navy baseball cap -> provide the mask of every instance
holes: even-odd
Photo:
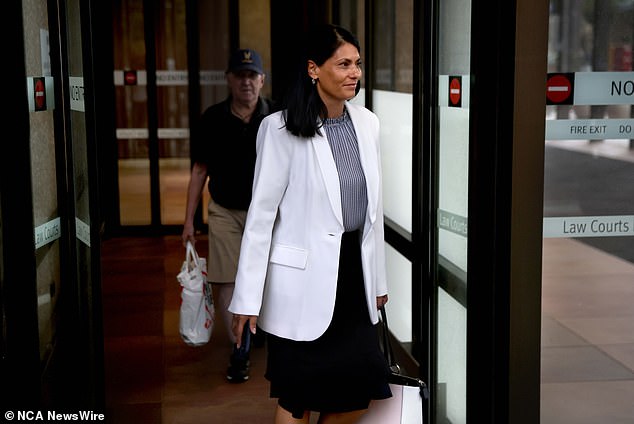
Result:
[[[249,70],[260,74],[264,74],[261,58],[258,53],[250,49],[239,49],[231,55],[228,68],[226,72],[238,72],[244,70]]]

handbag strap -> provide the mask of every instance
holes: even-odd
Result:
[[[194,264],[196,268],[199,267],[199,256],[196,251],[194,246],[189,239],[186,243],[186,261],[189,268],[189,264],[193,261]]]
[[[383,305],[379,310],[381,314],[382,334],[382,342],[383,352],[391,370],[396,373],[400,373],[400,367],[397,363],[393,351],[389,336],[389,330],[385,308]]]
[[[397,363],[392,348],[389,335],[386,311],[384,305],[380,308],[381,318],[380,320],[382,328],[382,341],[383,351],[392,373],[391,380],[401,385],[411,386],[420,388],[420,394],[424,400],[429,400],[429,390],[426,384],[418,378],[406,376],[401,374],[400,366]]]

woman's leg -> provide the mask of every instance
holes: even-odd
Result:
[[[309,424],[310,415],[310,411],[305,411],[304,416],[300,419],[293,418],[292,413],[281,407],[281,406],[277,405],[275,417],[275,424]]]

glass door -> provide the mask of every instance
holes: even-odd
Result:
[[[187,49],[186,0],[163,2],[148,2],[140,0],[124,0],[114,3],[113,20],[114,50],[114,78],[116,89],[116,129],[118,159],[119,219],[122,226],[153,226],[182,224],[184,217],[187,183],[190,169],[189,156],[189,83]]]
[[[150,2],[139,0],[122,0],[114,3],[113,18],[114,62],[114,76],[116,96],[116,126],[118,174],[119,225],[123,227],[144,226],[176,227],[183,224],[190,169],[190,135],[191,119],[196,119],[206,107],[222,100],[228,95],[224,74],[233,34],[230,34],[230,22],[239,18],[237,5],[225,0],[209,0],[190,2],[185,0]],[[264,28],[259,25],[246,25],[240,34],[241,41],[260,50],[268,58],[268,38],[264,36]],[[257,2],[257,6],[239,11],[253,22],[266,22],[268,2]],[[206,189],[203,194],[200,225],[206,221],[208,195]],[[267,83],[266,92],[271,92]]]
[[[361,95],[365,97],[365,85],[372,85],[371,107],[380,119],[381,162],[383,174],[383,200],[386,231],[386,263],[388,278],[389,301],[386,308],[390,323],[390,330],[403,348],[413,357],[414,342],[417,335],[413,323],[419,303],[413,291],[412,272],[419,259],[402,246],[411,246],[413,238],[413,203],[412,173],[413,169],[412,147],[413,109],[413,86],[411,76],[413,72],[413,27],[414,3],[409,0],[395,2],[383,1],[374,3],[372,14],[374,20],[371,24],[374,29],[371,42],[372,67],[367,72]]]
[[[630,1],[578,1],[552,0],[550,4],[544,179],[544,221],[542,295],[541,386],[541,424],[634,423],[634,278],[634,143],[632,48],[634,41],[634,3]]]
[[[85,408],[95,407],[99,400],[100,381],[97,377],[101,370],[100,354],[99,297],[93,271],[98,268],[98,248],[94,242],[97,232],[92,231],[95,204],[91,184],[95,181],[96,163],[89,153],[91,147],[90,124],[94,116],[84,96],[92,90],[84,88],[84,73],[90,75],[88,44],[83,42],[82,37],[89,32],[89,20],[81,18],[91,5],[75,0],[44,2],[29,0],[22,3],[22,36],[17,39],[24,39],[24,70],[26,75],[23,96],[28,99],[26,139],[16,143],[29,149],[28,154],[16,152],[6,156],[29,175],[23,175],[12,170],[3,181],[20,188],[25,204],[21,207],[14,201],[15,215],[1,214],[9,218],[3,224],[19,230],[20,238],[9,236],[10,246],[3,246],[3,282],[3,301],[11,305],[3,314],[3,339],[7,334],[6,355],[3,348],[3,359],[7,358],[10,369],[6,376],[7,387],[13,387],[8,398],[10,405],[14,396],[20,398],[18,403],[63,408],[69,405]],[[13,278],[12,271],[17,264],[21,264],[19,278]],[[17,214],[30,215],[29,224],[16,218]],[[3,184],[3,198],[11,194]],[[19,384],[13,383],[13,373],[19,378]],[[32,394],[25,396],[24,387]]]
[[[116,102],[116,126],[118,169],[119,220],[121,225],[148,225],[152,222],[150,171],[147,73],[146,64],[145,21],[144,2],[131,0],[113,3],[114,67],[114,74]]]
[[[90,99],[94,99],[92,91],[96,81],[91,77],[94,65],[89,59],[93,56],[89,50],[90,44],[82,38],[93,31],[89,20],[84,18],[90,11],[89,4],[78,0],[64,0],[65,23],[62,27],[68,41],[63,52],[67,73],[64,83],[67,93],[69,109],[67,113],[67,171],[70,197],[68,209],[69,219],[74,225],[68,226],[75,231],[70,241],[71,245],[67,272],[74,277],[72,283],[67,279],[65,291],[65,325],[76,325],[76,333],[71,336],[64,335],[63,341],[74,355],[67,363],[73,362],[76,370],[73,396],[79,404],[96,406],[101,404],[103,379],[100,269],[99,263],[100,253],[100,224],[97,220],[97,192],[94,188],[97,182],[96,139],[93,134],[95,119]],[[71,376],[68,372],[65,376],[68,381]],[[63,376],[56,376],[60,381]]]
[[[436,300],[436,338],[435,349],[437,381],[435,395],[436,422],[466,423],[466,370],[467,288],[467,236],[469,164],[469,97],[471,26],[471,7],[469,1],[448,0],[438,2],[438,76],[437,133],[435,142],[437,151],[437,201],[436,214],[437,228],[436,273],[437,277]]]

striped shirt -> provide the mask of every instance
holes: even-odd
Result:
[[[345,109],[344,114],[336,118],[328,118],[323,121],[323,125],[335,162],[339,176],[344,227],[346,231],[362,230],[364,225],[368,200],[367,196],[365,176],[362,167],[356,134],[351,119]]]

